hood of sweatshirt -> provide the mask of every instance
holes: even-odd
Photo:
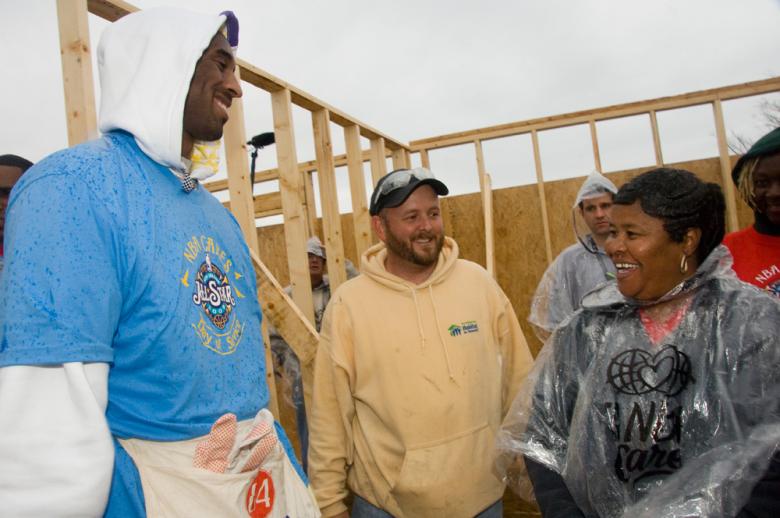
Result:
[[[227,21],[227,15],[207,15],[174,8],[151,8],[130,14],[118,20],[105,29],[99,43],[97,54],[101,91],[99,118],[99,128],[102,133],[119,129],[131,133],[142,150],[155,161],[174,170],[182,171],[187,168],[181,156],[184,105],[196,64],[214,36]]]

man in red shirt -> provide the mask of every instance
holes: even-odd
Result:
[[[756,142],[739,160],[732,171],[732,178],[740,194],[754,211],[755,221],[753,226],[726,235],[723,242],[729,249],[734,259],[733,269],[742,280],[767,290],[780,298],[780,128],[776,128]]]

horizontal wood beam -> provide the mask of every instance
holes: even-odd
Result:
[[[262,218],[280,215],[283,215],[283,211],[280,207],[280,209],[274,209],[255,213],[255,217],[258,218]]]
[[[273,192],[271,193],[256,195],[254,198],[254,210],[256,214],[277,210],[281,212],[282,207],[281,198],[281,192]]]
[[[279,176],[277,169],[269,169],[271,170],[260,171],[255,173],[255,183],[261,183],[274,180],[278,180]],[[227,179],[203,183],[203,186],[211,193],[226,190],[228,187]]]
[[[255,183],[265,182],[279,179],[279,173],[277,168],[255,172]],[[203,186],[212,193],[227,190],[228,187],[227,180],[219,180],[204,183]],[[312,172],[317,170],[317,163],[315,159],[310,161],[302,162],[298,165],[300,173]],[[335,167],[340,167],[348,165],[346,153],[334,156],[334,161]],[[365,150],[361,152],[362,162],[368,162],[371,158],[371,150]],[[386,156],[391,156],[392,152],[386,149]]]
[[[642,114],[711,103],[719,99],[722,101],[780,91],[780,77],[775,77],[770,79],[693,92],[650,100],[646,100],[575,112],[487,127],[412,141],[410,145],[412,152],[442,148],[471,143],[476,139],[486,140],[550,129],[588,123],[592,120],[599,121],[625,117]]]
[[[122,0],[88,0],[88,8],[89,12],[108,21],[113,22],[132,12],[136,12],[140,9]]]

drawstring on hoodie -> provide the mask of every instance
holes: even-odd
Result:
[[[428,288],[432,304],[434,314],[434,318],[436,327],[440,340],[442,344],[448,372],[449,377],[452,381],[457,383],[453,374],[445,338],[442,335],[442,328],[439,321],[436,305],[433,294],[432,285],[429,285]]]
[[[417,328],[421,349],[423,353],[428,345],[423,324],[423,317],[417,292],[418,286],[389,273],[385,267],[386,252],[384,243],[378,243],[363,253],[362,257],[361,272],[389,289],[400,292],[411,291],[417,322]],[[447,337],[441,325],[433,293],[433,285],[439,280],[447,277],[457,262],[458,252],[457,244],[450,238],[445,238],[445,242],[436,268],[432,275],[419,290],[427,287],[433,308],[435,326],[438,337],[441,342],[449,379],[457,385],[457,380],[454,374],[447,344]]]
[[[412,294],[417,315],[418,332],[421,340],[421,347],[424,352],[426,345],[426,339],[422,325],[422,319],[416,293],[417,290],[413,287],[410,287]]]
[[[442,345],[443,350],[448,373],[449,379],[457,383],[453,373],[446,343],[445,337],[442,336],[441,325],[439,319],[433,294],[432,285],[428,285],[428,289],[433,309],[435,325],[436,327],[438,336]],[[417,316],[418,331],[421,341],[421,347],[424,351],[427,342],[422,325],[422,317],[415,288],[410,286],[409,288],[412,294]]]

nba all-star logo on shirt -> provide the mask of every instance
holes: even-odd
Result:
[[[217,328],[224,329],[229,319],[235,303],[228,277],[216,266],[212,264],[209,254],[207,253],[203,262],[197,272],[195,282],[195,292],[192,296],[192,301],[197,305],[201,306],[206,315]]]
[[[192,237],[185,245],[184,256],[189,266],[180,279],[183,287],[191,289],[191,302],[199,308],[197,322],[192,322],[191,326],[201,345],[221,355],[233,354],[243,337],[244,323],[240,321],[236,312],[237,299],[245,298],[233,282],[244,276],[233,269],[232,261],[216,240],[208,236],[202,235]]]

